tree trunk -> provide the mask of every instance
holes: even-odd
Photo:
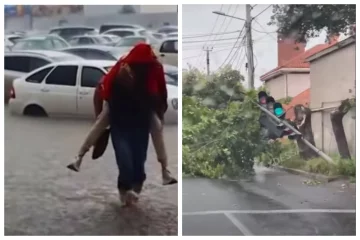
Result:
[[[349,99],[345,99],[347,100],[342,101],[339,107],[330,113],[330,116],[333,130],[339,153],[341,157],[342,158],[346,159],[350,159],[351,157],[344,129],[343,122],[342,123],[343,118],[351,108],[351,104]]]
[[[297,128],[301,133],[304,139],[305,139],[315,146],[315,143],[312,129],[311,120],[311,111],[310,109],[299,104],[299,105],[294,106],[295,118],[295,123]],[[299,139],[297,142],[299,150],[299,153],[302,158],[306,160],[317,157],[317,154],[310,148]]]

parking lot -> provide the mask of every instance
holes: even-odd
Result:
[[[87,157],[79,174],[68,170],[66,166],[71,160],[85,135],[91,125],[91,121],[70,119],[34,118],[10,115],[5,107],[5,235],[177,235],[178,192],[177,185],[165,187],[161,185],[160,169],[152,145],[149,147],[147,165],[147,181],[137,209],[132,210],[120,208],[116,186],[117,169],[113,151],[110,143],[103,157],[95,161]],[[170,169],[177,177],[177,126],[165,126],[165,137],[169,158]]]

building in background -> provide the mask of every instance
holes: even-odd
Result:
[[[171,12],[175,12],[175,14],[178,10],[178,6],[176,5],[140,5],[140,13],[154,13]]]

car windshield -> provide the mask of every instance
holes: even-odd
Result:
[[[30,39],[28,40],[20,40],[16,43],[12,49],[17,50],[38,50],[43,49],[41,50],[52,49],[53,47],[50,41],[46,41],[45,39]]]
[[[105,44],[109,42],[103,38],[105,37],[94,37],[95,41],[100,44]]]
[[[146,38],[141,37],[138,37],[134,38],[124,38],[119,41],[116,45],[117,46],[122,46],[131,47],[135,45],[140,42],[146,42]]]
[[[112,49],[108,51],[111,55],[117,59],[119,59],[128,51],[124,51],[124,50],[120,48],[121,49],[115,48],[113,49]]]

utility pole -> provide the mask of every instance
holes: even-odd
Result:
[[[210,74],[210,61],[209,54],[211,50],[212,52],[213,48],[214,47],[209,48],[208,46],[205,50],[205,48],[202,50],[206,51],[206,58],[207,72],[207,76],[211,75]]]
[[[249,89],[254,89],[254,68],[253,49],[253,45],[251,29],[251,24],[252,20],[251,13],[252,8],[250,4],[246,4],[246,20],[245,24],[246,30],[247,50],[247,55],[248,75],[248,85]]]

